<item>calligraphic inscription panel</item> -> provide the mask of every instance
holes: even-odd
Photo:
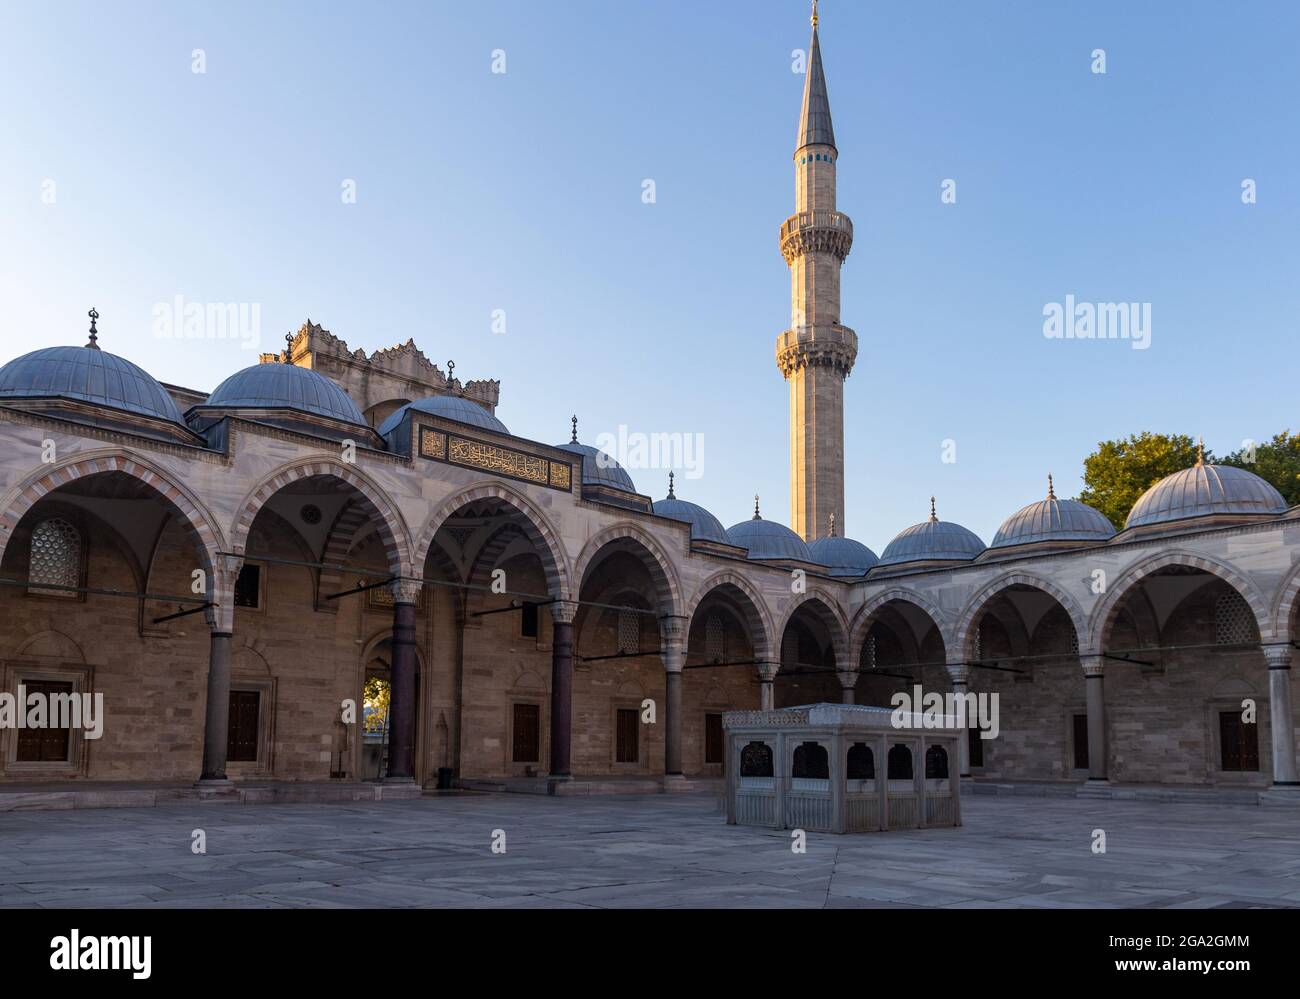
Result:
[[[485,471],[498,475],[568,492],[572,492],[572,467],[566,462],[557,462],[519,450],[464,437],[421,425],[419,436],[419,452],[421,457]]]

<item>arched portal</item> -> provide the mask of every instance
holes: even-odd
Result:
[[[1265,651],[1277,645],[1267,604],[1250,581],[1225,563],[1173,551],[1143,561],[1115,580],[1093,613],[1090,630],[1099,657],[1091,681],[1105,696],[1094,714],[1103,716],[1108,778],[1143,783],[1210,783],[1224,785],[1264,785],[1273,778],[1274,757],[1269,748],[1274,721],[1265,706],[1270,703],[1270,684]]]

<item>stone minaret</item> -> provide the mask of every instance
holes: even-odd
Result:
[[[791,527],[807,541],[819,537],[832,514],[838,515],[839,533],[845,533],[843,387],[855,361],[858,341],[854,332],[840,323],[840,268],[851,247],[853,232],[851,218],[836,210],[836,148],[818,37],[816,3],[794,164],[796,211],[781,227],[780,246],[791,273],[791,327],[776,339],[776,361],[790,387]]]

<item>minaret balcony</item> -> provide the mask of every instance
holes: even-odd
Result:
[[[798,256],[812,252],[828,252],[834,254],[841,262],[848,256],[853,240],[853,223],[849,216],[837,211],[816,210],[795,213],[782,224],[780,232],[780,247],[787,264],[791,264]]]
[[[776,343],[776,363],[787,380],[798,370],[811,367],[826,367],[836,371],[846,379],[853,368],[858,348],[858,337],[852,329],[837,323],[824,326],[799,326],[785,331],[778,336]]]

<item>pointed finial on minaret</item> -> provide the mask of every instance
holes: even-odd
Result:
[[[819,22],[818,7],[818,0],[813,0],[812,7],[811,25],[815,28],[818,26]]]
[[[933,495],[930,499],[930,505],[931,507],[929,521],[933,523],[939,522],[936,514],[935,499]]]
[[[753,520],[761,520],[759,509],[759,495],[755,493],[755,506],[754,511]]]
[[[675,499],[674,486],[674,474],[671,470],[669,473],[669,482],[668,499]]]
[[[85,346],[88,348],[98,350],[96,321],[99,317],[97,310],[93,307],[87,314],[91,321],[89,331],[89,341]]]
[[[834,512],[831,512],[829,516],[829,532],[828,537],[834,538],[836,536],[835,531],[835,524],[836,516]]]
[[[1203,466],[1205,463],[1203,437],[1199,437],[1198,440],[1196,466]]]
[[[1047,498],[1050,500],[1055,500],[1056,496],[1054,492],[1054,487],[1053,476],[1049,472],[1048,479],[1049,488]]]
[[[577,444],[578,440],[577,432],[578,420],[576,414],[571,417],[572,431],[572,442]]]

